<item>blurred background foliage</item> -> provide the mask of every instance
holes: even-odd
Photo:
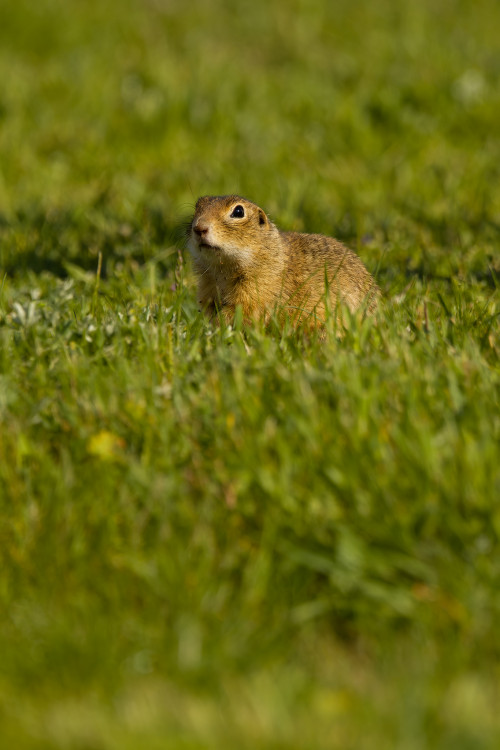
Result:
[[[298,2],[232,3],[221,0],[114,2],[45,2],[0,4],[0,69],[4,83],[0,96],[2,173],[0,196],[2,223],[11,229],[2,243],[2,266],[10,270],[22,264],[56,262],[68,255],[86,267],[95,266],[95,250],[142,257],[168,238],[175,242],[179,217],[188,214],[199,194],[239,192],[254,199],[285,227],[334,233],[348,240],[376,239],[376,248],[367,257],[392,279],[393,273],[381,256],[387,245],[403,251],[393,259],[404,264],[410,244],[419,246],[409,263],[425,274],[484,272],[484,251],[494,264],[500,205],[497,125],[499,106],[496,2],[483,0],[478,4],[445,0],[439,3]],[[52,234],[59,236],[62,246],[53,248]],[[479,227],[482,240],[480,253],[476,243]],[[22,237],[14,230],[21,223]]]

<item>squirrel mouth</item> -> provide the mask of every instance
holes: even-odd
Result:
[[[205,242],[203,242],[199,244],[199,248],[201,249],[208,250],[217,250],[218,248]]]

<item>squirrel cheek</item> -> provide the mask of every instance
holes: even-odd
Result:
[[[242,268],[247,268],[254,264],[254,253],[252,249],[244,245],[226,245],[225,249],[227,254],[231,256]]]

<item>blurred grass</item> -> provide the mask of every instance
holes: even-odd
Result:
[[[499,266],[500,191],[498,5],[492,2],[391,3],[298,1],[258,3],[135,1],[20,3],[0,2],[0,502],[0,652],[0,735],[2,746],[21,748],[452,748],[460,750],[498,747],[500,471]],[[333,233],[358,250],[386,293],[386,304],[378,322],[350,320],[341,342],[330,329],[325,343],[286,331],[213,329],[197,314],[193,274],[183,256],[182,224],[199,194],[238,192],[263,205],[282,228]]]

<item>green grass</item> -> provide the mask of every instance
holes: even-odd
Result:
[[[388,0],[257,2],[150,0],[18,3],[0,2],[0,709],[0,745],[10,749],[131,750],[137,748],[209,749],[474,750],[500,747],[500,334],[500,187],[498,2],[392,2]],[[261,204],[281,228],[334,234],[359,252],[385,292],[384,305],[376,321],[350,319],[340,340],[331,323],[324,341],[288,330],[213,328],[197,312],[195,282],[183,244],[182,225],[200,194],[239,193]]]

